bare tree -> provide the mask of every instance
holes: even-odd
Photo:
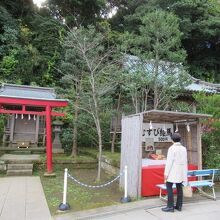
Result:
[[[75,58],[72,62],[76,64],[77,68],[73,73],[77,76],[77,72],[81,72],[82,80],[81,80],[78,103],[75,103],[75,107],[86,112],[93,118],[97,133],[99,154],[98,155],[98,168],[97,181],[101,180],[100,179],[101,171],[101,161],[103,144],[102,135],[101,121],[100,114],[104,111],[105,107],[105,102],[108,96],[115,88],[116,84],[114,80],[117,73],[119,69],[118,63],[118,59],[114,59],[114,55],[117,50],[112,47],[110,48],[105,45],[105,38],[102,34],[97,32],[93,26],[86,28],[82,27],[75,29],[70,30],[67,36],[64,44],[66,48],[69,48],[75,54]]]

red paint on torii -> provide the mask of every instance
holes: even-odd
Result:
[[[0,97],[0,113],[7,114],[22,114],[45,115],[46,117],[46,145],[47,165],[47,173],[49,174],[53,172],[52,161],[52,140],[51,136],[52,132],[51,125],[51,116],[63,116],[66,114],[57,112],[52,112],[52,108],[55,107],[64,107],[68,105],[68,101],[64,100],[58,100],[60,99],[54,100],[35,99],[31,98],[30,99],[26,98],[22,98],[4,97]],[[19,110],[9,110],[5,109],[1,106],[5,104],[12,105],[21,105],[23,109]],[[28,111],[26,110],[26,106],[31,107],[29,106],[38,107],[44,107],[46,111]]]

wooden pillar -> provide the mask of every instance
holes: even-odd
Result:
[[[202,169],[202,151],[201,136],[201,125],[199,119],[197,122],[197,145],[198,161],[198,169]]]
[[[11,118],[10,125],[10,143],[11,145],[13,141],[14,131],[15,120],[15,116],[13,113]]]
[[[138,154],[138,185],[137,198],[140,199],[141,197],[142,180],[142,148],[143,132],[143,113],[140,113],[139,126],[139,142],[137,143],[139,147],[138,150],[139,151]]]
[[[192,139],[191,130],[189,131],[187,131],[187,139],[188,153],[189,164],[192,164]]]
[[[39,129],[39,116],[38,114],[36,118],[36,122],[35,135],[35,143],[39,144],[38,143]]]
[[[46,106],[46,146],[47,162],[47,173],[50,174],[51,174],[53,170],[52,169],[52,146],[51,129],[51,108],[50,106]]]

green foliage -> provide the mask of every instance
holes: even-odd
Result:
[[[17,63],[17,68],[13,71],[13,75],[7,80],[14,81],[21,81],[21,84],[25,84],[30,85],[32,81],[33,82],[36,82],[36,73],[34,70],[37,66],[39,59],[39,52],[30,44],[28,44],[23,47],[19,47],[18,51],[16,55]],[[26,77],[28,76],[33,76],[31,77]]]
[[[16,45],[18,37],[19,31],[18,26],[18,22],[12,16],[4,7],[0,6],[0,58],[1,58],[8,55],[10,50]]]
[[[220,24],[220,3],[216,0],[142,0],[138,1],[132,0],[89,0],[70,0],[64,1],[52,0],[48,1],[47,7],[38,9],[34,6],[32,1],[15,0],[1,0],[0,5],[0,82],[56,87],[58,85],[62,98],[69,98],[70,104],[67,109],[67,116],[63,119],[65,123],[64,138],[64,145],[70,150],[72,143],[72,130],[77,123],[79,131],[78,136],[78,143],[83,146],[97,146],[96,124],[93,120],[95,106],[92,101],[90,67],[97,66],[95,78],[96,91],[93,93],[97,99],[98,106],[97,113],[99,117],[104,145],[108,145],[110,141],[109,131],[111,115],[115,115],[123,112],[127,114],[146,110],[152,107],[151,100],[154,94],[162,96],[162,101],[158,104],[158,108],[165,109],[171,104],[172,109],[191,110],[186,106],[172,102],[187,79],[184,66],[186,66],[193,75],[212,82],[220,80],[219,44]],[[123,53],[132,54],[140,58],[141,65],[136,65],[135,74],[128,71],[121,74],[118,67],[123,65],[117,51],[119,47]],[[219,116],[218,99],[213,97],[213,100],[200,100],[205,109],[201,107],[201,111],[213,114],[218,118]],[[80,52],[76,46],[78,41],[74,39],[74,33],[78,36],[81,44],[91,48]],[[119,90],[122,95],[119,113],[112,108],[116,106]],[[117,14],[111,19],[107,19],[109,10],[115,7],[117,8]],[[174,73],[177,66],[180,70],[182,78],[177,81]],[[167,77],[159,78],[160,67],[166,73]],[[151,70],[142,67],[151,60]],[[85,56],[91,61],[92,65],[88,66],[84,60]],[[216,137],[211,139],[213,143],[217,144]],[[76,111],[80,111],[78,118],[74,115]],[[90,24],[96,25],[91,28]],[[76,106],[82,108],[77,110]]]
[[[12,18],[24,20],[28,18],[30,15],[34,13],[34,5],[32,0],[22,1],[24,0],[1,0],[0,4],[14,17]]]
[[[220,108],[220,96],[216,94],[217,95],[213,95],[207,96],[206,95],[202,93],[200,94],[195,95],[195,98],[198,103],[199,110],[200,112],[209,114],[213,115],[213,119],[210,119],[203,122],[203,129],[204,131],[202,136],[203,144],[203,154],[205,166],[212,168],[214,167],[219,168],[220,166],[220,156],[219,158],[220,152],[220,112],[219,114]]]
[[[0,142],[2,142],[2,138],[4,130],[5,123],[6,119],[5,115],[0,114]]]
[[[111,138],[110,131],[110,127],[112,116],[112,105],[111,106],[110,105],[108,109],[100,114],[101,122],[102,133],[103,143],[103,149],[110,149],[110,142]],[[112,103],[112,101],[111,99],[111,105]]]
[[[220,147],[217,141],[219,141],[219,131],[218,134],[213,134],[207,133],[209,134],[203,134],[202,138],[203,142],[203,143],[205,147],[203,147],[203,156],[204,166],[208,168],[220,168]],[[211,144],[213,143],[214,145]]]
[[[118,152],[114,152],[114,153],[106,151],[103,152],[103,156],[105,156],[110,162],[112,166],[116,166],[116,167],[120,168],[120,158],[121,154]]]
[[[64,149],[65,153],[70,154],[72,149],[72,145],[73,141],[72,143],[73,135],[73,130],[70,128],[63,128],[62,131],[61,142]]]
[[[15,2],[11,1],[2,1],[0,8],[0,64],[1,80],[4,82],[25,84],[29,85],[54,86],[59,81],[60,75],[56,70],[56,69],[59,64],[61,53],[61,41],[65,33],[65,29],[63,25],[57,21],[54,17],[51,17],[49,10],[45,8],[39,11],[34,8],[32,1],[24,4],[21,0]]]
[[[220,96],[217,94],[211,95],[207,95],[204,93],[199,93],[194,95],[195,100],[199,103],[198,104],[199,111],[204,113],[213,115],[213,117],[219,119],[220,117]]]
[[[52,86],[56,85],[61,77],[57,69],[60,64],[60,61],[62,53],[62,46],[61,46],[63,38],[65,34],[65,29],[62,24],[61,24],[56,20],[48,15],[44,17],[37,14],[31,22],[31,27],[33,31],[33,38],[32,42],[33,46],[38,52],[37,57],[36,55],[37,61],[36,65],[34,68],[34,74],[35,76],[34,81],[38,84],[42,86]]]
[[[192,106],[191,106],[187,103],[186,102],[182,102],[178,100],[176,102],[176,100],[172,102],[169,107],[171,111],[186,112],[192,113],[193,111]]]
[[[128,45],[127,51],[132,51],[130,52],[134,54],[142,57],[146,59],[153,59],[176,62],[180,62],[184,61],[186,55],[184,50],[181,49],[181,40],[182,34],[179,29],[178,18],[172,13],[167,12],[160,10],[154,12],[148,13],[144,16],[140,18],[141,23],[139,26],[139,30],[137,34],[131,33],[129,38],[125,41]],[[126,38],[130,35],[128,35],[123,38]]]
[[[129,1],[122,1],[118,2],[118,13],[112,18],[111,23],[114,29],[122,32],[126,30],[130,32],[138,33],[141,22],[141,18],[152,12],[158,10],[162,10],[166,12],[172,12],[178,17],[179,21],[180,30],[183,34],[181,42],[182,47],[186,50],[187,54],[186,58],[190,73],[199,78],[210,80],[220,81],[219,68],[220,68],[219,61],[219,52],[220,48],[218,43],[219,39],[220,11],[220,2],[217,0],[170,0],[162,0],[136,1],[133,0]]]
[[[183,67],[180,63],[184,61],[185,57],[185,52],[181,47],[181,38],[182,34],[179,29],[178,18],[172,13],[159,10],[147,14],[140,18],[141,24],[139,25],[139,29],[137,33],[126,33],[123,37],[123,48],[126,52],[130,52],[138,57],[128,58],[128,63],[130,63],[130,74],[128,78],[130,82],[127,82],[126,86],[129,90],[136,109],[136,113],[140,111],[140,107],[137,106],[140,99],[146,100],[148,96],[153,96],[153,104],[150,108],[158,109],[156,108],[165,109],[169,104],[178,94],[183,86],[187,84],[187,75]],[[147,110],[147,100],[145,106],[142,110]]]
[[[2,72],[1,78],[4,79],[10,77],[13,73],[18,63],[18,59],[17,61],[16,56],[18,52],[18,51],[14,49],[13,49],[10,51],[8,56],[4,56],[1,63],[0,64],[0,72]]]
[[[160,60],[166,60],[174,62],[180,62],[184,61],[185,57],[185,51],[181,49],[181,38],[182,34],[179,29],[179,25],[177,17],[173,14],[162,11],[157,11],[148,14],[141,19],[142,23],[140,27],[140,36],[139,41],[143,45],[142,49],[146,48],[151,57],[148,56],[148,58],[156,58]]]
[[[116,77],[119,70],[115,56],[116,47],[107,45],[105,36],[108,36],[108,28],[103,27],[102,32],[98,32],[94,26],[90,26],[87,28],[81,27],[77,29],[72,29],[67,35],[64,42],[65,52],[65,58],[62,63],[62,71],[64,75],[62,79],[63,86],[66,90],[66,96],[70,99],[73,106],[71,112],[79,111],[78,118],[76,120],[78,131],[77,136],[80,140],[80,145],[86,146],[91,145],[97,146],[98,142],[98,136],[101,135],[101,138],[105,140],[109,139],[109,132],[111,112],[112,94],[114,91],[117,81]],[[85,131],[85,125],[87,129]],[[102,130],[104,133],[101,134]]]
[[[184,34],[183,46],[187,51],[188,55],[187,59],[190,66],[191,73],[200,78],[204,77],[209,78],[213,76],[217,77],[220,68],[219,61],[219,55],[218,37],[220,33],[220,5],[219,1],[207,0],[205,1],[201,0],[193,1],[185,0],[176,2],[170,6],[172,11],[180,18],[180,26],[181,30]]]
[[[95,24],[95,22],[101,19],[102,11],[104,14],[107,1],[105,0],[68,0],[64,1],[54,0],[48,0],[48,5],[51,11],[52,15],[57,17],[57,18],[61,19],[65,18],[65,20],[66,24],[70,27],[77,26],[86,26],[90,24]]]
[[[80,111],[79,117],[77,121],[78,131],[77,135],[78,139],[78,143],[80,147],[94,147],[96,150],[97,152],[97,143],[98,145],[97,138],[97,134],[94,122],[90,115],[89,115],[82,111]]]

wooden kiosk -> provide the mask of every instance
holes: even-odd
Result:
[[[132,197],[141,197],[142,181],[142,175],[143,159],[148,157],[152,153],[156,154],[158,152],[166,157],[168,148],[172,143],[169,135],[177,130],[182,135],[182,144],[187,148],[188,156],[188,163],[195,165],[198,169],[202,169],[202,157],[201,134],[201,126],[200,119],[211,117],[210,115],[202,114],[178,112],[153,110],[127,116],[122,118],[122,126],[121,149],[121,172],[126,164],[128,167],[128,195]],[[166,158],[162,161],[150,160],[148,161],[152,161],[154,166],[157,165],[155,162],[159,162],[161,164]],[[120,184],[123,188],[124,177],[122,176],[120,180]],[[150,176],[149,179],[154,177]]]

